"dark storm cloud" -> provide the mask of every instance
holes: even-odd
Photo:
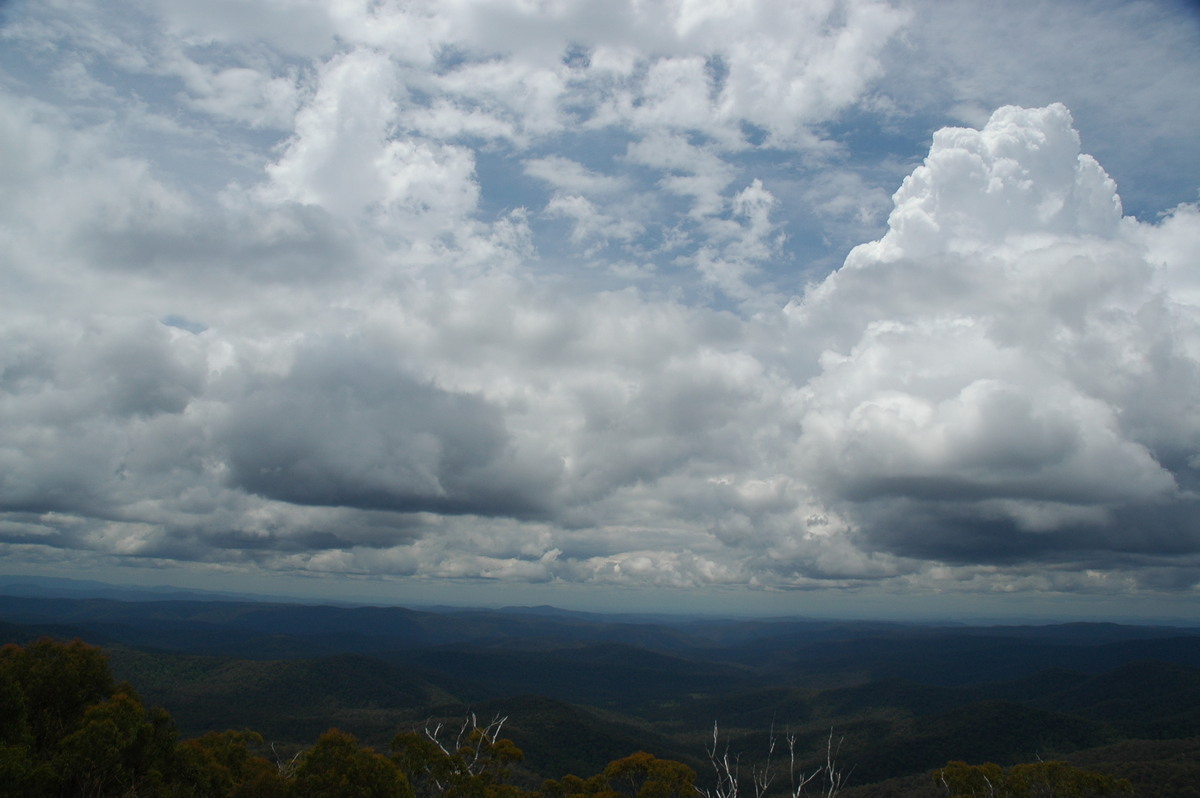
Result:
[[[264,377],[233,408],[222,435],[229,456],[230,484],[258,495],[295,504],[382,510],[524,517],[541,513],[545,503],[508,455],[509,441],[500,412],[477,396],[445,391],[405,374],[385,353],[345,340],[301,351],[289,372],[281,377]]]
[[[176,337],[167,326],[150,319],[118,319],[99,317],[80,325],[58,322],[39,329],[0,331],[4,354],[0,358],[0,389],[11,398],[10,409],[27,417],[70,423],[99,413],[120,417],[145,417],[181,413],[192,399],[203,392],[207,379],[206,361],[199,349]]]
[[[77,246],[95,263],[119,274],[162,277],[193,286],[191,291],[225,293],[232,283],[259,286],[275,283],[325,283],[345,278],[347,269],[354,269],[358,260],[352,232],[320,208],[291,203],[267,210],[245,207],[232,214],[188,208],[181,198],[173,198],[181,208],[142,208],[137,206],[115,209],[122,218],[118,224],[104,217],[93,220],[79,231]],[[167,189],[153,185],[149,190],[156,194]]]
[[[0,430],[0,506],[34,512],[81,512],[105,515],[122,503],[142,464],[161,474],[165,457],[171,468],[187,465],[193,454],[191,434],[182,428],[176,419],[206,387],[207,371],[203,356],[183,332],[174,336],[168,327],[147,319],[96,319],[82,326],[59,322],[41,328],[0,333],[0,403],[4,407],[5,423]]]
[[[171,346],[163,325],[147,321],[104,342],[95,355],[95,367],[102,374],[107,401],[113,413],[126,416],[150,416],[162,413],[181,413],[191,399],[202,392],[206,379],[206,366],[202,358],[193,358],[190,362],[182,360]]]
[[[1013,507],[991,507],[969,502],[957,503],[946,498],[938,503],[909,498],[865,502],[854,509],[862,530],[862,546],[918,560],[930,560],[960,565],[1027,565],[1035,563],[1072,563],[1092,569],[1117,569],[1150,563],[1152,558],[1183,558],[1200,555],[1200,530],[1195,522],[1200,504],[1194,500],[1167,506],[1134,506],[1077,514],[1077,521],[1057,520],[1055,527],[1038,529],[1029,523],[1037,509],[1030,507],[1023,524]]]
[[[404,516],[393,513],[361,512],[349,510],[335,512],[325,523],[317,522],[307,528],[244,529],[197,526],[172,527],[152,546],[142,551],[141,555],[187,560],[218,561],[230,555],[250,559],[265,559],[278,555],[304,555],[327,550],[382,549],[415,540],[427,531],[427,525],[416,516]]]

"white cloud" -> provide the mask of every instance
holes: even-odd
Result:
[[[585,197],[577,195],[556,193],[547,204],[544,213],[550,217],[559,217],[571,219],[574,223],[571,235],[571,241],[578,244],[588,242],[594,239],[600,239],[605,242],[611,239],[628,241],[639,235],[644,230],[641,225],[631,220],[622,220],[604,213]]]
[[[600,174],[573,160],[559,156],[547,156],[526,161],[524,165],[527,174],[544,181],[558,189],[581,195],[611,195],[628,188],[627,181],[618,177]]]
[[[1158,267],[1164,289],[1171,301],[1192,306],[1200,306],[1200,271],[1196,267],[1196,254],[1200,249],[1200,207],[1193,204],[1179,205],[1164,217],[1158,224],[1140,226],[1148,252],[1147,259]]]
[[[759,7],[757,15],[744,15],[754,22],[758,36],[736,38],[728,56],[729,76],[722,97],[722,110],[732,118],[746,120],[769,131],[772,141],[782,144],[805,140],[808,134],[804,125],[810,121],[826,121],[859,98],[882,68],[877,55],[894,34],[908,22],[910,13],[881,2],[786,4],[780,18],[774,18],[780,6]]]
[[[220,44],[241,44],[260,41],[284,53],[307,56],[329,53],[334,47],[336,31],[334,20],[339,5],[313,0],[218,0],[200,5],[174,0],[152,0],[148,4],[156,10],[173,36],[194,45]]]
[[[1121,219],[1115,187],[1092,158],[1082,154],[1065,108],[1052,106],[1042,109],[1000,108],[982,131],[951,129],[936,133],[929,155],[897,192],[886,236],[851,252],[843,267],[789,308],[796,337],[822,340],[821,373],[809,382],[801,454],[813,482],[892,550],[933,552],[944,545],[948,556],[984,556],[994,534],[1008,534],[1002,556],[1010,557],[1022,533],[1059,531],[1069,538],[1082,525],[1105,528],[1129,546],[1144,542],[1146,530],[1138,525],[1118,530],[1116,517],[1087,509],[1162,505],[1181,500],[1172,449],[1200,444],[1199,430],[1174,420],[1192,417],[1194,311],[1175,304],[1176,312],[1163,310],[1157,257],[1139,242],[1179,234],[1167,224],[1153,233]],[[904,536],[939,538],[939,531],[900,523],[898,514],[914,515],[914,501],[929,526],[944,525],[965,540],[990,524],[998,529],[971,543],[927,545]],[[1152,386],[1155,397],[1151,419],[1141,386]],[[1082,547],[1077,540],[1058,540],[1055,545]]]
[[[212,114],[243,122],[253,127],[273,127],[282,129],[290,126],[300,100],[296,76],[273,77],[258,70],[245,67],[232,67],[221,69],[210,69],[188,62],[184,72],[184,78],[190,93],[189,102],[196,108]]]
[[[613,240],[628,242],[645,232],[645,225],[633,218],[641,203],[628,197],[629,181],[619,177],[600,174],[575,161],[557,155],[525,161],[525,173],[549,184],[557,189],[545,206],[544,215],[552,218],[566,218],[574,221],[570,239],[576,244],[595,242],[593,246],[601,246]]]
[[[1095,155],[1121,186],[1122,196],[1140,219],[1183,201],[1194,201],[1200,156],[1176,137],[1177,131],[1200,125],[1200,106],[1184,99],[1200,77],[1200,64],[1194,56],[1200,40],[1200,23],[1189,3],[1171,1],[1142,3],[1107,0],[1030,5],[1009,3],[983,14],[973,0],[924,0],[909,4],[914,14],[902,37],[895,38],[884,57],[883,91],[902,100],[901,107],[918,114],[944,103],[956,112],[970,107],[970,114],[942,118],[979,125],[994,107],[1011,103],[1033,108],[1060,101],[1071,108],[1084,134],[1087,151]]]
[[[900,256],[920,258],[942,253],[947,247],[985,249],[1016,235],[1111,237],[1122,216],[1115,185],[1091,156],[1079,153],[1080,143],[1067,108],[1058,104],[1034,111],[1012,107],[997,110],[982,131],[965,128],[945,128],[935,134],[933,146],[924,164],[907,177],[894,197],[895,207],[889,218],[889,231],[878,244],[865,245],[854,258],[890,260]]]
[[[469,152],[457,147],[417,139],[392,137],[398,102],[395,67],[386,56],[376,52],[358,50],[334,59],[322,70],[318,92],[297,116],[296,132],[279,161],[266,168],[272,182],[261,191],[267,198],[318,205],[340,216],[377,215],[382,222],[410,230],[417,225],[431,225],[440,232],[454,229],[474,208],[478,189],[472,178],[474,163]]]

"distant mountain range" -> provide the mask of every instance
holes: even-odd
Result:
[[[300,745],[334,724],[385,750],[392,734],[470,712],[508,715],[510,735],[526,752],[523,774],[530,784],[571,773],[587,777],[615,759],[641,749],[704,769],[704,742],[717,722],[724,738],[750,761],[766,751],[770,729],[792,731],[806,756],[819,757],[832,727],[844,740],[841,755],[853,764],[856,784],[893,784],[899,795],[920,795],[920,780],[903,780],[954,759],[1007,763],[1101,751],[1133,751],[1117,743],[1200,738],[1200,628],[1083,623],[1030,626],[950,626],[789,618],[756,620],[578,613],[549,607],[481,609],[322,605],[54,580],[18,581],[0,578],[0,642],[25,643],[42,635],[80,639],[105,647],[117,677],[129,680],[148,702],[166,707],[186,736],[228,728],[252,728],[283,745]]]
[[[15,596],[50,598],[104,598],[132,601],[154,599],[188,599],[218,601],[265,601],[311,603],[311,599],[307,600],[292,597],[181,588],[164,585],[150,586],[128,585],[116,585],[99,581],[30,575],[0,574],[0,594]]]

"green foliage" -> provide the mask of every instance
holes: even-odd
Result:
[[[215,689],[210,716],[198,730],[222,727],[233,719],[271,716],[285,755],[282,762],[257,732],[226,730],[179,742],[172,718],[162,709],[148,709],[129,685],[115,682],[104,652],[80,642],[43,641],[0,649],[0,798],[35,796],[171,796],[177,798],[308,798],[324,795],[408,798],[691,798],[712,784],[697,784],[688,751],[702,747],[689,715],[663,704],[640,721],[539,697],[509,697],[490,705],[520,717],[510,727],[501,716],[484,726],[470,714],[462,725],[434,726],[394,736],[390,758],[366,747],[351,735],[331,729],[289,763],[290,754],[331,724],[353,729],[375,747],[417,717],[462,716],[461,704],[444,703],[417,716],[412,702],[443,694],[422,676],[367,657],[343,657],[279,664],[177,658]],[[746,709],[734,731],[734,746],[753,753],[767,736],[759,722],[774,707],[812,712],[781,754],[731,759],[732,775],[741,767],[742,796],[787,795],[789,767],[819,790],[822,764],[809,756],[834,720],[853,746],[847,753],[863,796],[983,798],[1086,798],[1129,793],[1129,777],[1141,794],[1175,798],[1197,798],[1196,741],[1142,741],[1101,749],[1091,747],[1110,735],[1101,727],[1109,708],[1134,706],[1141,695],[1156,698],[1154,713],[1170,708],[1184,721],[1195,715],[1194,685],[1200,675],[1184,667],[1138,666],[1095,677],[1095,685],[1048,677],[1019,683],[947,690],[894,683],[876,683],[827,692],[786,690],[725,696],[720,700]],[[929,779],[929,769],[948,757],[1016,763],[1039,751],[1071,753],[1071,761],[1004,766],[950,762]],[[165,673],[160,700],[192,690],[176,668]],[[917,788],[882,787],[877,780],[899,773],[919,773]],[[689,713],[723,708],[714,698],[678,701]],[[536,794],[523,790],[547,775],[570,771],[595,775],[547,780]],[[149,673],[159,655],[119,653]],[[685,761],[661,759],[648,753],[622,754],[642,746]],[[542,758],[531,762],[501,728]],[[1172,677],[1161,684],[1141,685],[1147,672]],[[1131,710],[1123,715],[1146,724],[1150,709],[1135,718]]]
[[[694,768],[700,766],[700,749],[694,740],[664,733],[651,725],[633,718],[544,697],[524,695],[475,704],[477,715],[491,717],[508,716],[503,732],[521,747],[525,755],[519,766],[514,763],[512,781],[532,789],[546,778],[556,778],[564,774],[600,774],[608,763],[639,750],[652,751],[655,755],[683,762]],[[421,717],[461,715],[469,710],[463,705],[423,713]]]
[[[1083,752],[1072,756],[1070,760],[1074,765],[1128,779],[1133,783],[1136,794],[1156,798],[1200,798],[1200,737],[1177,740],[1146,740],[1126,741],[1115,745]]]
[[[683,764],[675,761],[659,759],[645,752],[639,752],[609,764],[603,773],[610,789],[626,798],[687,798],[694,795],[695,771]]]
[[[111,653],[114,672],[136,684],[147,701],[168,706],[185,736],[196,736],[213,730],[251,728],[272,741],[308,745],[331,726],[351,731],[381,751],[397,730],[411,724],[414,717],[426,717],[429,706],[454,703],[454,697],[430,685],[422,675],[394,663],[357,654],[289,660],[254,660],[121,650]]]
[[[293,778],[289,795],[298,798],[413,798],[413,792],[405,776],[391,760],[369,748],[361,747],[355,737],[331,728],[321,736],[315,745],[304,754]]]
[[[609,763],[602,772],[587,779],[569,775],[558,781],[546,780],[539,792],[539,798],[690,798],[695,795],[695,772],[689,767],[676,761],[660,759],[645,752],[638,752]]]
[[[109,699],[88,708],[78,729],[61,740],[53,760],[55,769],[71,795],[118,795],[157,794],[164,791],[175,767],[174,752],[177,735],[169,716],[160,709],[148,711],[137,697],[126,692],[118,692]]]
[[[581,798],[585,796],[597,796],[601,795],[616,796],[615,792],[610,791],[602,775],[598,774],[586,780],[574,775],[568,775],[559,780],[546,780],[538,793],[538,798]]]
[[[902,773],[927,772],[949,759],[969,761],[997,761],[1007,765],[1030,760],[1044,751],[1056,757],[1068,752],[1112,743],[1112,730],[1099,722],[1028,706],[1017,701],[993,700],[977,702],[949,711],[915,718],[906,723],[882,722],[875,728],[847,729],[847,737],[854,742],[845,752],[858,763],[856,778],[869,782]]]
[[[972,766],[960,761],[953,761],[934,773],[934,780],[949,798],[1089,798],[1119,794],[1132,794],[1132,787],[1129,781],[1080,769],[1060,761],[1038,762],[1016,765],[1005,769],[993,763]]]
[[[212,732],[180,744],[178,751],[183,782],[187,784],[193,798],[217,798],[222,795],[231,798],[268,798],[285,795],[287,784],[278,768],[265,758],[252,752],[251,747],[259,748],[263,745],[263,738],[257,732],[227,730],[222,732]]]
[[[455,737],[445,740],[442,725],[426,729],[423,733],[413,732],[400,733],[394,737],[391,745],[394,761],[409,777],[417,798],[440,796],[447,798],[496,798],[513,794],[516,790],[505,783],[511,772],[511,766],[523,760],[524,754],[511,740],[499,736],[505,719],[499,718],[482,727],[474,715],[468,715]]]
[[[44,638],[25,647],[6,645],[0,652],[0,702],[6,714],[0,737],[0,782],[5,796],[85,796],[154,795],[163,793],[174,772],[176,733],[170,717],[162,710],[147,710],[129,685],[115,685],[102,651],[77,641],[65,644]]]
[[[0,649],[0,688],[6,708],[13,712],[4,734],[5,742],[26,744],[38,755],[47,752],[78,725],[88,707],[112,695],[115,684],[102,651],[77,640],[64,644],[45,638],[24,647],[9,644]]]

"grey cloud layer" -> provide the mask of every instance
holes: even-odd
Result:
[[[938,90],[908,86],[894,69],[905,47],[926,40],[930,7],[871,2],[755,4],[736,16],[719,6],[615,4],[601,20],[582,2],[531,13],[518,3],[298,3],[284,15],[271,2],[192,6],[161,0],[108,16],[86,3],[9,13],[0,97],[0,260],[0,551],[13,558],[75,554],[317,573],[802,589],[883,582],[985,589],[1192,590],[1200,577],[1200,262],[1200,211],[1181,204],[1153,223],[1124,216],[1115,183],[1086,150],[1065,105],[1005,106],[972,127],[939,127],[921,164],[857,160],[843,119],[866,118],[880,130],[913,124],[905,109],[937,102]],[[811,224],[839,269],[814,272],[791,239]],[[842,260],[835,241],[866,231],[861,243]]]
[[[299,353],[286,376],[260,378],[236,401],[220,434],[227,456],[230,485],[264,497],[293,504],[357,508],[407,513],[425,512],[495,516],[536,514],[553,490],[553,473],[540,484],[531,484],[519,463],[504,455],[508,441],[501,413],[477,396],[446,391],[417,381],[388,362],[385,352],[373,352],[362,342],[343,341]]]

